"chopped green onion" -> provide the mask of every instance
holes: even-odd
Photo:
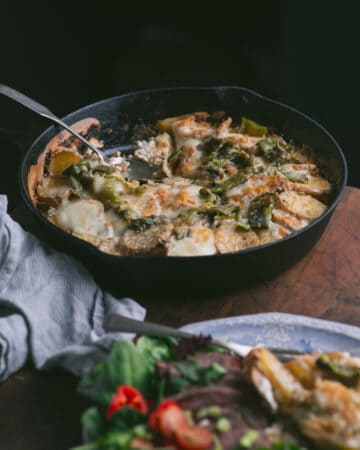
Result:
[[[253,446],[258,439],[259,438],[259,434],[256,430],[252,429],[248,429],[250,430],[247,430],[241,438],[240,437],[239,443],[242,448],[249,448]]]
[[[230,431],[231,429],[231,425],[230,421],[226,418],[224,417],[222,417],[218,419],[215,426],[217,431],[221,432],[219,433],[224,433]]]

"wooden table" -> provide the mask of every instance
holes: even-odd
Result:
[[[175,326],[191,322],[219,317],[273,311],[294,313],[334,320],[360,326],[360,247],[359,242],[360,206],[360,189],[348,188],[336,211],[326,232],[315,248],[302,260],[286,272],[269,282],[230,295],[194,299],[194,297],[169,298],[145,293],[137,298],[148,310],[148,319]],[[48,373],[38,373],[29,366],[12,377],[0,386],[0,450],[65,450],[81,442],[80,414],[89,403],[76,394],[77,379],[70,374],[60,371]]]

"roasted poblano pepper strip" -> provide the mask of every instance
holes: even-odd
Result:
[[[127,201],[121,199],[121,197],[115,193],[113,186],[105,186],[101,191],[99,195],[102,200],[104,201],[107,206],[115,211],[121,215],[125,220],[129,221],[133,219],[134,214]]]
[[[239,185],[244,183],[247,179],[247,174],[242,171],[238,171],[238,173],[237,174],[221,183],[216,183],[212,186],[209,189],[214,193],[218,194],[222,194]]]
[[[240,208],[236,208],[234,211],[234,218],[236,222],[236,226],[246,231],[250,230],[251,227],[250,226],[249,221],[245,214],[244,210]]]
[[[219,202],[219,197],[213,192],[210,189],[206,188],[201,188],[199,192],[199,194],[207,200],[207,204],[211,205],[216,204]]]
[[[242,117],[240,126],[239,131],[240,133],[245,134],[256,137],[261,137],[267,134],[268,130],[267,127],[261,125],[251,120],[244,117]]]
[[[129,227],[138,232],[142,232],[152,227],[153,226],[159,225],[163,223],[168,223],[168,219],[166,217],[162,216],[148,216],[146,217],[136,218],[131,220],[129,223]]]
[[[205,149],[206,155],[203,162],[203,169],[208,172],[216,174],[220,177],[224,176],[227,170],[227,165],[229,162],[233,163],[236,167],[241,168],[248,167],[250,164],[250,156],[243,150],[239,146],[229,142],[222,143],[215,139],[211,139],[206,143]]]
[[[261,153],[265,158],[269,162],[275,164],[281,164],[290,161],[295,148],[293,145],[287,143],[283,138],[279,136],[265,138],[258,143],[258,147]]]
[[[181,148],[178,148],[168,157],[167,162],[171,165],[175,165],[178,161],[182,153],[182,152]]]
[[[64,171],[63,175],[68,177],[72,176],[76,178],[79,182],[89,182],[93,181],[95,177],[100,175],[106,178],[112,178],[118,180],[123,183],[126,188],[131,189],[129,190],[138,188],[139,184],[136,180],[126,180],[124,176],[120,173],[112,166],[102,164],[98,159],[88,157],[90,158],[85,158],[77,164],[70,167]]]
[[[257,197],[251,201],[248,211],[248,217],[249,223],[251,228],[259,229],[264,228],[268,228],[270,224],[272,212],[273,207],[275,199],[274,194],[267,193]]]
[[[328,372],[341,381],[350,383],[356,381],[360,376],[360,368],[353,367],[343,364],[335,359],[331,359],[328,355],[324,354],[317,358],[316,363],[319,368]]]
[[[82,197],[84,193],[82,185],[75,176],[71,175],[70,174],[69,179],[71,185],[71,189],[74,194],[79,197]]]
[[[113,167],[103,164],[98,160],[94,158],[89,157],[85,158],[77,164],[70,167],[63,174],[72,174],[75,176],[92,176],[96,173],[100,174],[107,174],[115,172],[115,170]]]
[[[308,178],[306,174],[297,172],[282,172],[283,175],[289,180],[293,182],[300,183],[306,183],[308,182]]]

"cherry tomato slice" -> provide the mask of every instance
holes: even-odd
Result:
[[[173,437],[176,431],[179,427],[183,427],[187,425],[187,420],[185,415],[183,411],[180,407],[176,406],[171,406],[159,412],[158,423],[158,427],[161,434],[165,437],[169,439]]]
[[[157,409],[152,412],[149,417],[149,424],[150,428],[156,431],[159,431],[159,417],[162,412],[170,407],[175,407],[179,408],[178,404],[175,402],[171,400],[163,400],[157,408]]]
[[[178,427],[175,432],[175,438],[180,447],[187,450],[204,450],[209,448],[213,442],[213,438],[211,432],[206,428],[196,425],[192,425],[187,424]]]

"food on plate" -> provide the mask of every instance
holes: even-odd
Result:
[[[200,450],[358,450],[360,446],[360,360],[343,353],[313,353],[301,355],[285,363],[265,348],[255,348],[244,358],[237,356],[212,343],[211,338],[203,336],[179,341],[169,337],[161,338],[140,336],[134,342],[122,341],[115,344],[107,360],[95,366],[80,382],[79,392],[91,398],[96,403],[84,413],[82,419],[83,426],[90,439],[87,443],[72,450],[131,450],[135,449]]]
[[[90,243],[102,251],[116,255],[153,254],[171,256],[196,256],[229,253],[251,248],[280,239],[306,226],[326,211],[331,197],[332,186],[323,174],[319,163],[310,149],[287,141],[273,130],[243,117],[239,124],[223,113],[198,112],[159,120],[154,126],[137,129],[132,157],[152,167],[155,173],[151,179],[135,180],[127,176],[128,162],[118,151],[110,159],[110,165],[106,165],[79,141],[64,132],[57,136],[48,144],[37,165],[30,170],[29,183],[32,200],[50,222],[71,234]],[[106,134],[97,120],[87,119],[81,130],[97,147],[102,147]]]

